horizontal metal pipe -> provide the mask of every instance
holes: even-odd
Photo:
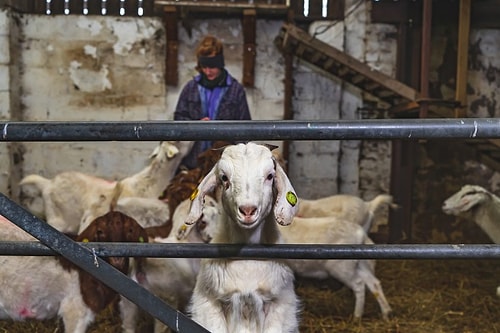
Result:
[[[257,140],[343,140],[382,139],[436,139],[461,138],[465,139],[484,138],[500,138],[500,118],[454,118],[452,119],[386,119],[322,121],[297,121],[293,120],[273,121],[151,121],[135,122],[131,121],[113,122],[0,122],[1,141],[119,141],[206,140],[246,141]]]
[[[82,246],[87,248],[100,257],[120,256],[141,257],[190,258],[231,258],[235,259],[254,258],[261,259],[265,258],[314,259],[500,259],[500,244],[386,244],[352,245],[300,244],[256,245],[212,244],[180,244],[174,243],[170,244],[164,243],[159,244],[129,243],[99,243],[78,243]],[[49,256],[58,254],[39,242],[0,242],[0,255],[24,255]]]

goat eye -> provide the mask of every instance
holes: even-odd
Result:
[[[269,175],[268,173],[267,180],[271,180],[275,177],[274,176],[271,172]]]
[[[223,182],[227,182],[229,180],[227,176],[225,175],[221,175],[221,181]]]

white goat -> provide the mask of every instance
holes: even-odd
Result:
[[[116,293],[95,279],[87,273],[75,268],[70,264],[54,256],[0,256],[0,265],[5,268],[0,272],[0,319],[9,319],[17,321],[28,319],[44,320],[60,316],[63,320],[65,332],[78,333],[85,333],[88,327],[94,320],[96,313],[101,311],[116,297]],[[104,220],[109,217],[103,217],[96,220],[75,239],[80,242],[86,240],[91,242],[100,241],[138,241],[146,236],[144,230],[133,220],[123,216],[116,221],[116,214],[112,214],[113,223]],[[37,240],[4,217],[0,215],[0,241],[35,241]],[[121,258],[109,258],[109,262],[126,274],[128,269],[128,261]]]
[[[342,260],[304,260],[290,259],[286,260],[297,276],[309,278],[324,279],[331,277],[335,278],[346,285],[354,292],[355,297],[354,318],[361,318],[363,314],[365,301],[365,286],[369,289],[378,302],[384,319],[388,319],[391,308],[386,299],[379,280],[374,276],[375,260],[346,259]],[[373,244],[361,226],[346,220],[331,216],[333,217],[323,217],[309,218],[295,217],[292,224],[286,227],[279,227],[285,242],[292,244]]]
[[[446,199],[443,204],[442,209],[444,213],[460,217],[474,221],[489,237],[495,244],[500,244],[500,198],[478,185],[464,185],[460,190]],[[496,295],[500,297],[500,286],[497,286]]]
[[[283,170],[274,159],[269,148],[252,143],[229,146],[225,148],[219,161],[202,181],[192,196],[193,201],[186,224],[191,225],[197,221],[202,214],[203,198],[217,187],[221,194],[221,211],[212,243],[261,244],[273,244],[283,242],[276,223],[289,226],[295,214],[297,199],[293,188]],[[189,307],[193,319],[210,331],[220,333],[236,332],[241,333],[281,333],[298,332],[298,300],[294,290],[294,278],[292,270],[283,261],[273,260],[237,260],[221,258],[213,259],[202,259],[200,270]]]
[[[81,220],[79,228],[80,231],[84,229],[96,218],[105,214],[111,210],[117,211],[125,214],[135,219],[142,227],[147,228],[162,225],[169,222],[170,210],[168,204],[161,200],[154,198],[130,197],[119,197],[122,193],[111,192],[106,198],[111,198],[111,203],[106,199],[106,201],[101,201],[92,205],[88,208],[84,210]],[[110,204],[108,206],[103,206],[106,204]]]
[[[460,190],[445,200],[442,207],[444,213],[461,217],[474,221],[489,237],[495,244],[500,244],[500,199],[496,195],[477,185],[464,185]]]
[[[184,310],[191,296],[200,264],[200,258],[143,258],[139,265],[134,266],[131,275],[132,279],[136,281],[157,296],[176,309]],[[175,234],[165,238],[154,238],[154,243],[208,243],[213,236],[219,212],[217,201],[208,195],[203,209],[203,214],[200,220],[196,222],[195,227],[190,229],[185,239],[178,240]],[[120,303],[120,307],[122,319],[122,328],[124,333],[134,333],[137,323],[137,306],[122,296]],[[189,211],[190,201],[189,198],[177,206],[172,218],[173,226],[172,230],[177,230],[182,227]],[[168,332],[167,327],[156,319],[154,333]]]
[[[168,222],[170,214],[170,210],[166,202],[153,198],[129,197],[125,197],[119,199],[114,210],[125,214],[136,220],[143,228],[147,228],[161,225]]]
[[[341,219],[349,221],[362,226],[366,233],[370,231],[375,214],[378,209],[386,205],[392,208],[399,207],[393,203],[393,196],[386,194],[381,194],[369,201],[365,201],[359,197],[353,195],[343,194],[338,194],[316,199],[308,199],[300,198],[300,204],[297,215],[299,217],[318,217],[335,216]]]
[[[50,179],[35,174],[29,175],[22,179],[20,184],[23,188],[29,186],[38,188],[38,192],[44,203],[44,216],[47,222],[62,232],[75,234],[82,230],[81,226],[85,214],[85,226],[97,216],[104,215],[109,209],[116,183],[79,172],[70,171],[61,173]],[[151,161],[149,165],[138,173],[121,180],[122,190],[120,197],[128,197],[159,198],[172,178],[182,159],[192,146],[192,142],[179,142],[165,141],[155,148],[150,157]]]

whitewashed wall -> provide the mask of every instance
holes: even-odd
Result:
[[[9,37],[10,31],[8,14],[4,11],[0,11],[0,120],[4,121],[11,119],[10,110],[10,73],[9,75],[10,67],[10,44]],[[10,163],[11,160],[7,144],[0,144],[0,191],[3,193],[9,193]]]
[[[165,88],[163,78],[164,33],[161,21],[152,19],[70,16],[45,16],[23,15],[20,20],[23,34],[22,51],[23,121],[105,121],[165,119]],[[49,177],[66,170],[76,170],[114,179],[139,171],[145,164],[148,155],[157,142],[80,142],[58,143],[25,143],[23,170],[24,174],[37,173]]]
[[[23,75],[19,78],[22,88],[20,94],[11,94],[21,101],[20,120],[39,121],[171,120],[180,89],[195,73],[195,60],[194,51],[201,36],[211,33],[221,38],[225,45],[226,68],[240,81],[242,77],[243,38],[240,19],[193,20],[185,24],[179,24],[179,87],[166,87],[163,80],[165,59],[165,33],[161,20],[153,18],[132,18],[61,16],[48,17],[24,15],[18,18],[21,41],[18,47]],[[390,157],[388,145],[362,145],[357,141],[327,141],[301,142],[291,144],[289,165],[291,177],[301,197],[316,197],[340,192],[358,194],[368,199],[388,188]],[[21,157],[11,170],[18,170],[19,176],[0,179],[4,194],[10,184],[15,198],[17,181],[23,174],[36,173],[49,177],[66,170],[77,170],[112,179],[117,179],[136,172],[143,167],[156,142],[80,142],[58,143],[22,143]],[[293,108],[294,118],[300,120],[361,119],[359,108],[363,105],[360,91],[295,59]],[[390,72],[393,65],[395,41],[384,34],[386,28],[368,23],[370,7],[355,1],[348,1],[346,8],[346,20],[342,22],[314,22],[310,33],[331,26],[317,37],[376,67]],[[255,88],[245,88],[253,119],[279,120],[283,118],[284,80],[283,57],[273,43],[283,21],[257,19],[257,58],[255,70]],[[378,55],[377,44],[386,48],[382,57]],[[7,13],[3,11],[2,22],[12,21]],[[6,27],[0,31],[0,36],[9,35]],[[383,156],[382,160],[373,161],[372,156]],[[12,112],[8,109],[5,113],[8,120]],[[13,154],[7,154],[10,161],[14,161]]]
[[[0,118],[14,120],[16,111],[20,116],[16,119],[31,121],[78,121],[171,120],[180,89],[195,73],[195,48],[201,36],[210,33],[217,35],[225,44],[226,67],[240,82],[242,75],[242,55],[243,39],[240,19],[194,21],[189,35],[183,25],[179,25],[179,87],[167,87],[164,83],[165,45],[165,31],[160,18],[126,18],[106,17],[17,15],[3,10],[0,17],[0,43],[7,45],[0,53],[0,92],[2,96]],[[36,173],[49,177],[66,170],[78,170],[111,179],[117,179],[136,172],[143,168],[156,142],[75,142],[61,143],[41,142],[37,143],[23,143],[20,158],[16,158],[6,150],[7,144],[0,147],[2,170],[0,181],[0,190],[16,197],[18,193],[16,185],[22,175]],[[281,27],[281,21],[257,20],[257,54],[255,78],[255,88],[246,88],[249,105],[254,119],[283,119],[283,80],[284,76],[281,55],[272,42]],[[8,48],[19,50],[22,75],[19,80],[22,87],[21,92],[13,93],[9,88],[9,63]],[[14,45],[8,40],[11,15],[16,16],[21,37],[20,45]],[[13,109],[8,102],[8,98],[15,98],[23,104]],[[12,170],[20,170],[18,177],[12,177]],[[15,166],[8,167],[15,160]]]
[[[373,142],[369,141],[343,140],[345,141],[334,141],[294,142],[290,149],[290,174],[298,190],[300,197],[313,198],[339,193],[346,193],[358,195],[367,200],[389,189],[391,157],[390,142],[384,141]],[[392,25],[372,24],[369,20],[371,7],[369,2],[365,2],[346,0],[345,21],[320,21],[312,23],[309,29],[309,33],[322,41],[391,76],[395,76],[396,40],[392,37],[395,30]],[[295,93],[293,102],[294,118],[302,120],[312,119],[323,120],[345,119],[349,120],[362,119],[371,115],[364,115],[360,110],[364,105],[362,92],[358,89],[318,70],[311,70],[307,65],[297,61],[294,70]]]

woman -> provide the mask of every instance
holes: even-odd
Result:
[[[196,70],[200,73],[185,85],[180,94],[174,115],[174,120],[251,120],[251,118],[245,92],[243,86],[233,77],[228,72],[225,68],[222,42],[213,36],[206,36],[202,40],[196,50],[197,62]],[[212,146],[210,141],[195,142],[191,151],[182,161],[181,165],[189,169],[197,167],[197,156]]]

